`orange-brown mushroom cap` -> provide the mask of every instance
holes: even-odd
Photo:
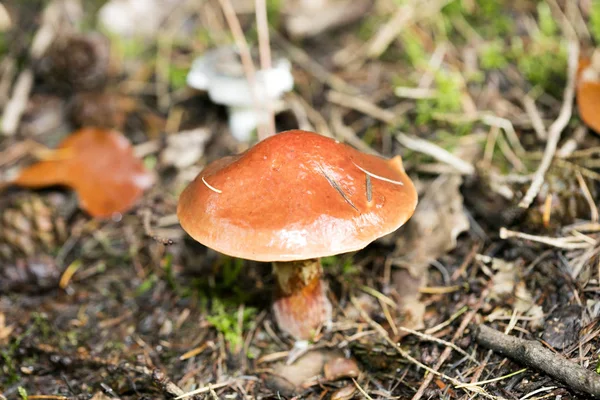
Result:
[[[337,141],[311,132],[293,130],[281,133],[264,140],[242,154],[223,158],[208,165],[181,194],[177,213],[182,227],[198,242],[227,255],[258,261],[292,261],[333,255],[358,250],[380,237],[394,231],[405,223],[413,213],[417,203],[417,193],[410,179],[404,171],[400,157],[389,160],[363,153]]]

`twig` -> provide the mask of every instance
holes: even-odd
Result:
[[[584,249],[590,248],[594,246],[595,241],[592,240],[588,241],[583,239],[586,237],[574,237],[556,238],[544,236],[534,235],[509,230],[504,227],[502,227],[499,232],[500,239],[517,238],[532,241],[567,250]]]
[[[500,353],[522,364],[544,372],[553,378],[564,383],[572,389],[590,394],[594,396],[600,396],[600,376],[563,357],[546,348],[537,341],[521,339],[502,333],[484,325],[480,325],[476,331],[475,338],[478,343],[487,348]]]
[[[391,111],[382,108],[364,98],[358,97],[335,91],[329,91],[327,94],[327,100],[335,104],[355,110],[370,116],[387,124],[392,124],[397,120],[397,115]]]
[[[465,317],[458,328],[455,332],[451,340],[453,342],[457,341],[463,334],[465,330],[483,305],[487,298],[490,292],[489,284],[482,292],[478,301],[471,310]],[[412,398],[412,400],[419,400],[423,395],[435,376],[431,374],[426,376],[418,390]],[[433,369],[439,370],[452,352],[452,348],[446,347],[444,351],[443,351]]]
[[[523,104],[527,113],[529,116],[533,127],[536,133],[539,140],[545,141],[547,138],[547,132],[542,119],[535,103],[534,99],[531,96],[527,95],[523,98]]]
[[[591,222],[598,222],[599,218],[599,214],[598,209],[594,201],[594,199],[585,181],[581,172],[577,170],[575,171],[577,179],[585,199],[589,205],[591,216]]]
[[[317,80],[324,84],[328,84],[337,91],[341,91],[347,93],[354,94],[360,92],[357,88],[349,84],[338,76],[330,72],[320,64],[311,58],[309,54],[301,48],[291,43],[282,35],[275,30],[271,30],[271,35],[273,42],[282,48],[286,54],[290,59],[308,72]]]
[[[369,400],[373,400],[371,396],[366,392],[364,390],[358,383],[354,378],[351,378],[355,386],[365,398]]]
[[[455,156],[446,150],[432,143],[425,140],[407,135],[403,133],[398,133],[395,138],[404,146],[412,150],[426,154],[453,167],[462,174],[471,175],[475,172],[473,165]]]
[[[214,384],[208,384],[207,386],[203,387],[200,388],[190,392],[180,394],[179,396],[175,398],[176,400],[189,397],[192,396],[209,392],[212,390],[217,389],[228,386],[234,383],[236,381],[234,380],[231,380],[223,382]]]
[[[429,367],[417,360],[400,347],[400,345],[392,340],[385,329],[371,318],[360,305],[354,296],[350,296],[351,304],[356,308],[363,319],[374,329],[378,332],[380,336],[400,354],[404,358],[415,365],[429,372],[429,374],[425,380],[427,382],[425,388],[429,385],[434,375],[452,382],[456,386],[462,385],[462,382],[443,373],[439,372],[440,362],[433,368]],[[481,388],[477,387],[466,387],[465,390],[469,390],[489,398],[492,397]],[[443,358],[442,363],[450,354],[453,348],[447,347],[443,353],[448,353],[445,357],[442,353]],[[460,334],[458,336],[462,335],[463,330],[459,329]],[[465,329],[468,324],[463,322]],[[453,339],[454,341],[457,337],[456,333]],[[416,400],[414,396],[412,400]],[[470,323],[470,318],[468,320]]]
[[[389,46],[405,27],[411,23],[414,23],[416,19],[428,17],[435,14],[449,2],[448,0],[433,0],[426,2],[414,1],[407,5],[399,6],[394,15],[378,30],[376,35],[366,44],[367,49],[365,53],[368,58],[377,58],[386,51]]]
[[[255,0],[255,10],[258,35],[260,63],[262,71],[267,71],[271,69],[271,52],[269,34],[268,18],[267,11],[266,0]],[[267,136],[275,135],[275,125],[273,108],[270,100],[266,98],[265,107],[268,116],[267,129]]]
[[[400,330],[409,333],[418,337],[424,340],[433,342],[444,345],[450,347],[470,360],[478,365],[480,364],[473,356],[469,354],[464,350],[453,343],[446,341],[424,333],[417,331],[404,327],[399,327]]]
[[[15,134],[19,125],[22,116],[25,110],[33,86],[34,76],[33,69],[29,67],[23,70],[19,75],[13,89],[11,98],[7,103],[2,116],[2,121],[0,129],[3,134],[7,136],[11,136]],[[59,24],[61,9],[61,3],[53,0],[44,10],[42,20],[42,24],[35,34],[30,47],[29,54],[33,61],[39,60],[50,46],[54,40],[57,34],[55,26]]]
[[[16,83],[13,89],[12,95],[4,110],[1,129],[3,134],[6,136],[13,136],[16,132],[22,115],[25,110],[33,84],[33,71],[29,68],[28,68],[21,72],[17,79]]]
[[[335,137],[350,144],[363,152],[376,155],[381,155],[358,136],[352,128],[344,124],[343,117],[341,109],[335,107],[331,109],[330,117],[331,129],[335,132]]]
[[[249,84],[251,93],[257,108],[261,102],[256,92],[256,69],[254,65],[249,47],[231,1],[232,0],[219,0],[222,10],[239,51],[243,69]],[[257,126],[259,140],[262,140],[268,137],[268,132],[264,129],[265,127],[262,123]]]
[[[572,114],[575,85],[579,53],[579,44],[575,41],[570,41],[568,49],[568,68],[567,85],[564,92],[563,102],[558,117],[548,130],[548,139],[542,160],[535,174],[531,185],[519,205],[522,208],[528,208],[539,192],[543,184],[545,175],[550,166],[563,130],[568,123]]]

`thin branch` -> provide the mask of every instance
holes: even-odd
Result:
[[[223,12],[230,30],[231,30],[234,40],[239,51],[243,68],[250,87],[250,91],[254,100],[254,103],[258,109],[260,103],[256,91],[256,69],[254,65],[249,47],[238,19],[232,4],[230,0],[219,0]],[[259,124],[257,128],[258,132],[259,140],[263,140],[268,136],[268,132],[266,132],[263,125]]]
[[[264,72],[270,70],[272,66],[271,55],[268,20],[266,0],[255,0],[255,8],[257,28],[258,33],[259,51],[261,68]],[[267,129],[267,136],[271,136],[275,134],[275,124],[273,108],[270,99],[265,99],[265,107],[268,118],[266,129]]]
[[[478,343],[487,348],[504,355],[524,365],[544,372],[553,378],[564,383],[569,387],[575,390],[587,393],[593,396],[600,396],[600,376],[593,372],[582,367],[578,364],[570,361],[562,356],[551,351],[535,340],[526,340],[507,335],[481,324],[476,331],[475,338]]]
[[[539,140],[544,141],[547,139],[547,132],[545,127],[541,116],[533,98],[527,94],[523,99],[523,104],[528,115],[531,121],[533,127]]]
[[[499,233],[500,239],[517,238],[532,241],[567,250],[584,249],[590,248],[594,246],[594,240],[585,240],[585,238],[579,237],[574,237],[556,238],[544,236],[534,235],[509,230],[504,227],[501,227]]]
[[[544,177],[550,166],[556,151],[558,143],[561,137],[561,133],[568,123],[572,114],[575,85],[579,53],[579,44],[574,40],[569,42],[568,51],[568,68],[567,85],[565,89],[562,106],[558,117],[548,130],[548,139],[542,160],[535,174],[531,185],[519,205],[522,208],[529,208],[532,202],[539,192],[544,182]]]
[[[414,151],[420,152],[428,155],[455,168],[460,174],[470,175],[474,174],[475,170],[473,165],[455,156],[446,150],[432,143],[425,140],[407,135],[403,133],[398,133],[395,138],[404,146]]]

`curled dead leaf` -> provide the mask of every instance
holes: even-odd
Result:
[[[324,366],[324,375],[325,379],[329,381],[333,381],[344,378],[356,378],[359,374],[359,369],[357,363],[352,359],[341,357],[337,357],[328,361]]]
[[[56,185],[62,185],[72,188],[77,192],[81,208],[94,217],[110,217],[116,213],[123,213],[133,206],[145,190],[151,186],[154,180],[153,175],[146,170],[141,160],[135,157],[130,143],[120,132],[94,128],[84,128],[67,137],[56,150],[47,155],[46,159],[23,169],[12,183],[23,187],[38,188]]]
[[[430,262],[446,254],[456,247],[458,236],[469,229],[470,224],[463,207],[463,197],[460,192],[460,187],[463,179],[457,175],[442,175],[431,183],[419,202],[414,214],[403,230],[396,247],[402,254],[403,260],[413,276],[418,277],[423,274]]]

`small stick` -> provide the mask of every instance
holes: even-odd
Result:
[[[430,156],[453,167],[462,174],[467,175],[474,175],[475,169],[473,165],[457,157],[446,150],[434,144],[423,139],[407,135],[403,133],[398,133],[395,138],[404,146],[410,149]]]
[[[528,234],[516,231],[509,230],[504,227],[500,227],[499,236],[501,239],[518,238],[524,240],[528,240],[566,250],[585,249],[594,247],[595,243],[594,239],[586,240],[585,236],[576,237],[574,236],[559,238]]]
[[[526,111],[530,118],[533,127],[539,140],[543,141],[547,139],[547,132],[545,127],[541,116],[533,98],[527,94],[523,99],[523,104]]]
[[[519,205],[522,208],[529,208],[532,202],[539,192],[544,182],[545,175],[549,168],[556,152],[558,143],[562,132],[568,123],[572,114],[575,89],[575,84],[579,54],[579,44],[574,40],[569,43],[569,48],[567,85],[564,92],[563,102],[558,117],[548,129],[548,139],[542,160],[535,174],[531,185]]]
[[[572,389],[595,396],[600,396],[600,376],[563,357],[546,348],[537,341],[517,338],[500,332],[484,325],[480,325],[475,334],[476,341],[481,345],[496,352],[500,353],[524,365],[544,372],[553,378],[564,383]]]
[[[258,35],[260,63],[262,71],[268,71],[272,68],[268,20],[266,0],[255,0],[255,10]],[[267,127],[267,135],[271,136],[275,134],[275,125],[273,108],[270,99],[266,99],[265,104],[265,108],[268,116]]]
[[[254,65],[249,47],[231,1],[232,0],[219,0],[225,18],[234,38],[235,43],[238,48],[243,68],[250,87],[250,91],[254,100],[258,113],[260,108],[260,101],[256,92],[256,70]],[[262,140],[268,137],[268,132],[265,132],[264,125],[260,124],[257,126],[259,140]]]

